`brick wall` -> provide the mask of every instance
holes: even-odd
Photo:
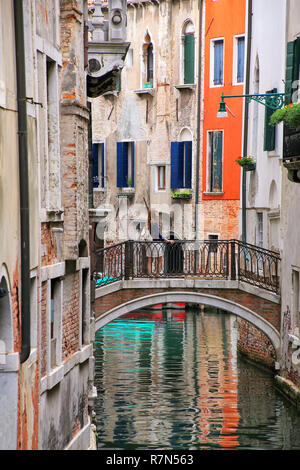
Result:
[[[62,359],[65,360],[77,351],[79,346],[79,274],[76,272],[65,277],[64,282],[63,316],[62,323],[63,330],[62,347]]]
[[[208,239],[208,234],[212,233],[219,234],[219,239],[229,239],[233,238],[237,239],[239,231],[238,231],[240,200],[204,200],[204,238]]]
[[[273,368],[275,367],[276,355],[274,348],[271,342],[264,333],[259,330],[255,326],[244,320],[239,318],[238,321],[238,351],[244,354],[256,362],[262,363],[264,365]]]

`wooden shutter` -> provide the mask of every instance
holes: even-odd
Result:
[[[264,135],[264,151],[270,151],[275,149],[275,138],[276,126],[274,126],[270,125],[270,118],[274,111],[274,110],[271,109],[267,107],[265,107],[265,114]],[[266,92],[267,93],[277,93],[277,89],[275,88],[273,89]]]
[[[127,143],[125,142],[118,142],[117,145],[117,187],[127,187],[128,185],[127,181],[128,175],[128,158]]]
[[[98,167],[99,169],[98,160],[98,144],[93,144],[92,147],[93,168],[93,187],[96,188],[99,186],[99,180]]]
[[[212,172],[212,192],[220,192],[222,189],[222,168],[223,146],[223,135],[222,131],[214,131],[213,135],[212,164],[213,165]]]
[[[184,84],[193,84],[195,80],[194,74],[195,52],[195,42],[194,35],[190,34],[186,34],[184,38]]]
[[[184,154],[184,142],[171,142],[171,189],[183,188],[183,176],[184,170],[183,166]]]
[[[285,95],[286,93],[285,102],[286,106],[292,102],[293,94],[296,90],[296,88],[293,88],[293,82],[299,79],[299,74],[300,52],[300,37],[295,40],[287,43],[286,67],[285,90]]]
[[[192,141],[187,141],[185,142],[184,143],[184,153],[185,155],[184,159],[185,169],[185,178],[184,187],[187,188],[191,188],[192,186],[192,158]]]

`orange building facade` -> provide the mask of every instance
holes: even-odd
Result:
[[[245,54],[245,0],[207,0],[205,11],[205,39],[204,44],[205,50],[204,93],[202,175],[203,229],[204,238],[217,238],[221,239],[238,238],[238,231],[240,200],[240,180],[241,170],[235,159],[241,155],[242,140],[243,98],[226,99],[228,118],[218,118],[217,114],[222,93],[226,95],[236,95],[243,94]]]

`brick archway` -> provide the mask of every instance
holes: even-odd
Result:
[[[96,312],[95,329],[98,330],[113,320],[133,311],[141,309],[158,304],[162,304],[178,302],[185,302],[198,304],[202,304],[220,309],[232,313],[249,322],[264,333],[269,338],[273,345],[276,353],[277,359],[279,359],[280,349],[280,334],[277,328],[267,320],[253,310],[230,299],[217,296],[202,292],[180,291],[166,291],[142,296],[135,298],[133,291],[131,299],[129,294],[125,302],[120,299],[119,305],[115,306],[98,316],[96,307]],[[103,296],[95,302],[102,302]],[[131,290],[127,288],[127,292]]]

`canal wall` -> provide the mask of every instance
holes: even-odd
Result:
[[[247,321],[243,319],[238,318],[238,338],[237,347],[239,352],[246,356],[253,361],[273,370],[275,370],[276,364],[276,353],[272,344],[269,338],[261,331],[253,325]]]

